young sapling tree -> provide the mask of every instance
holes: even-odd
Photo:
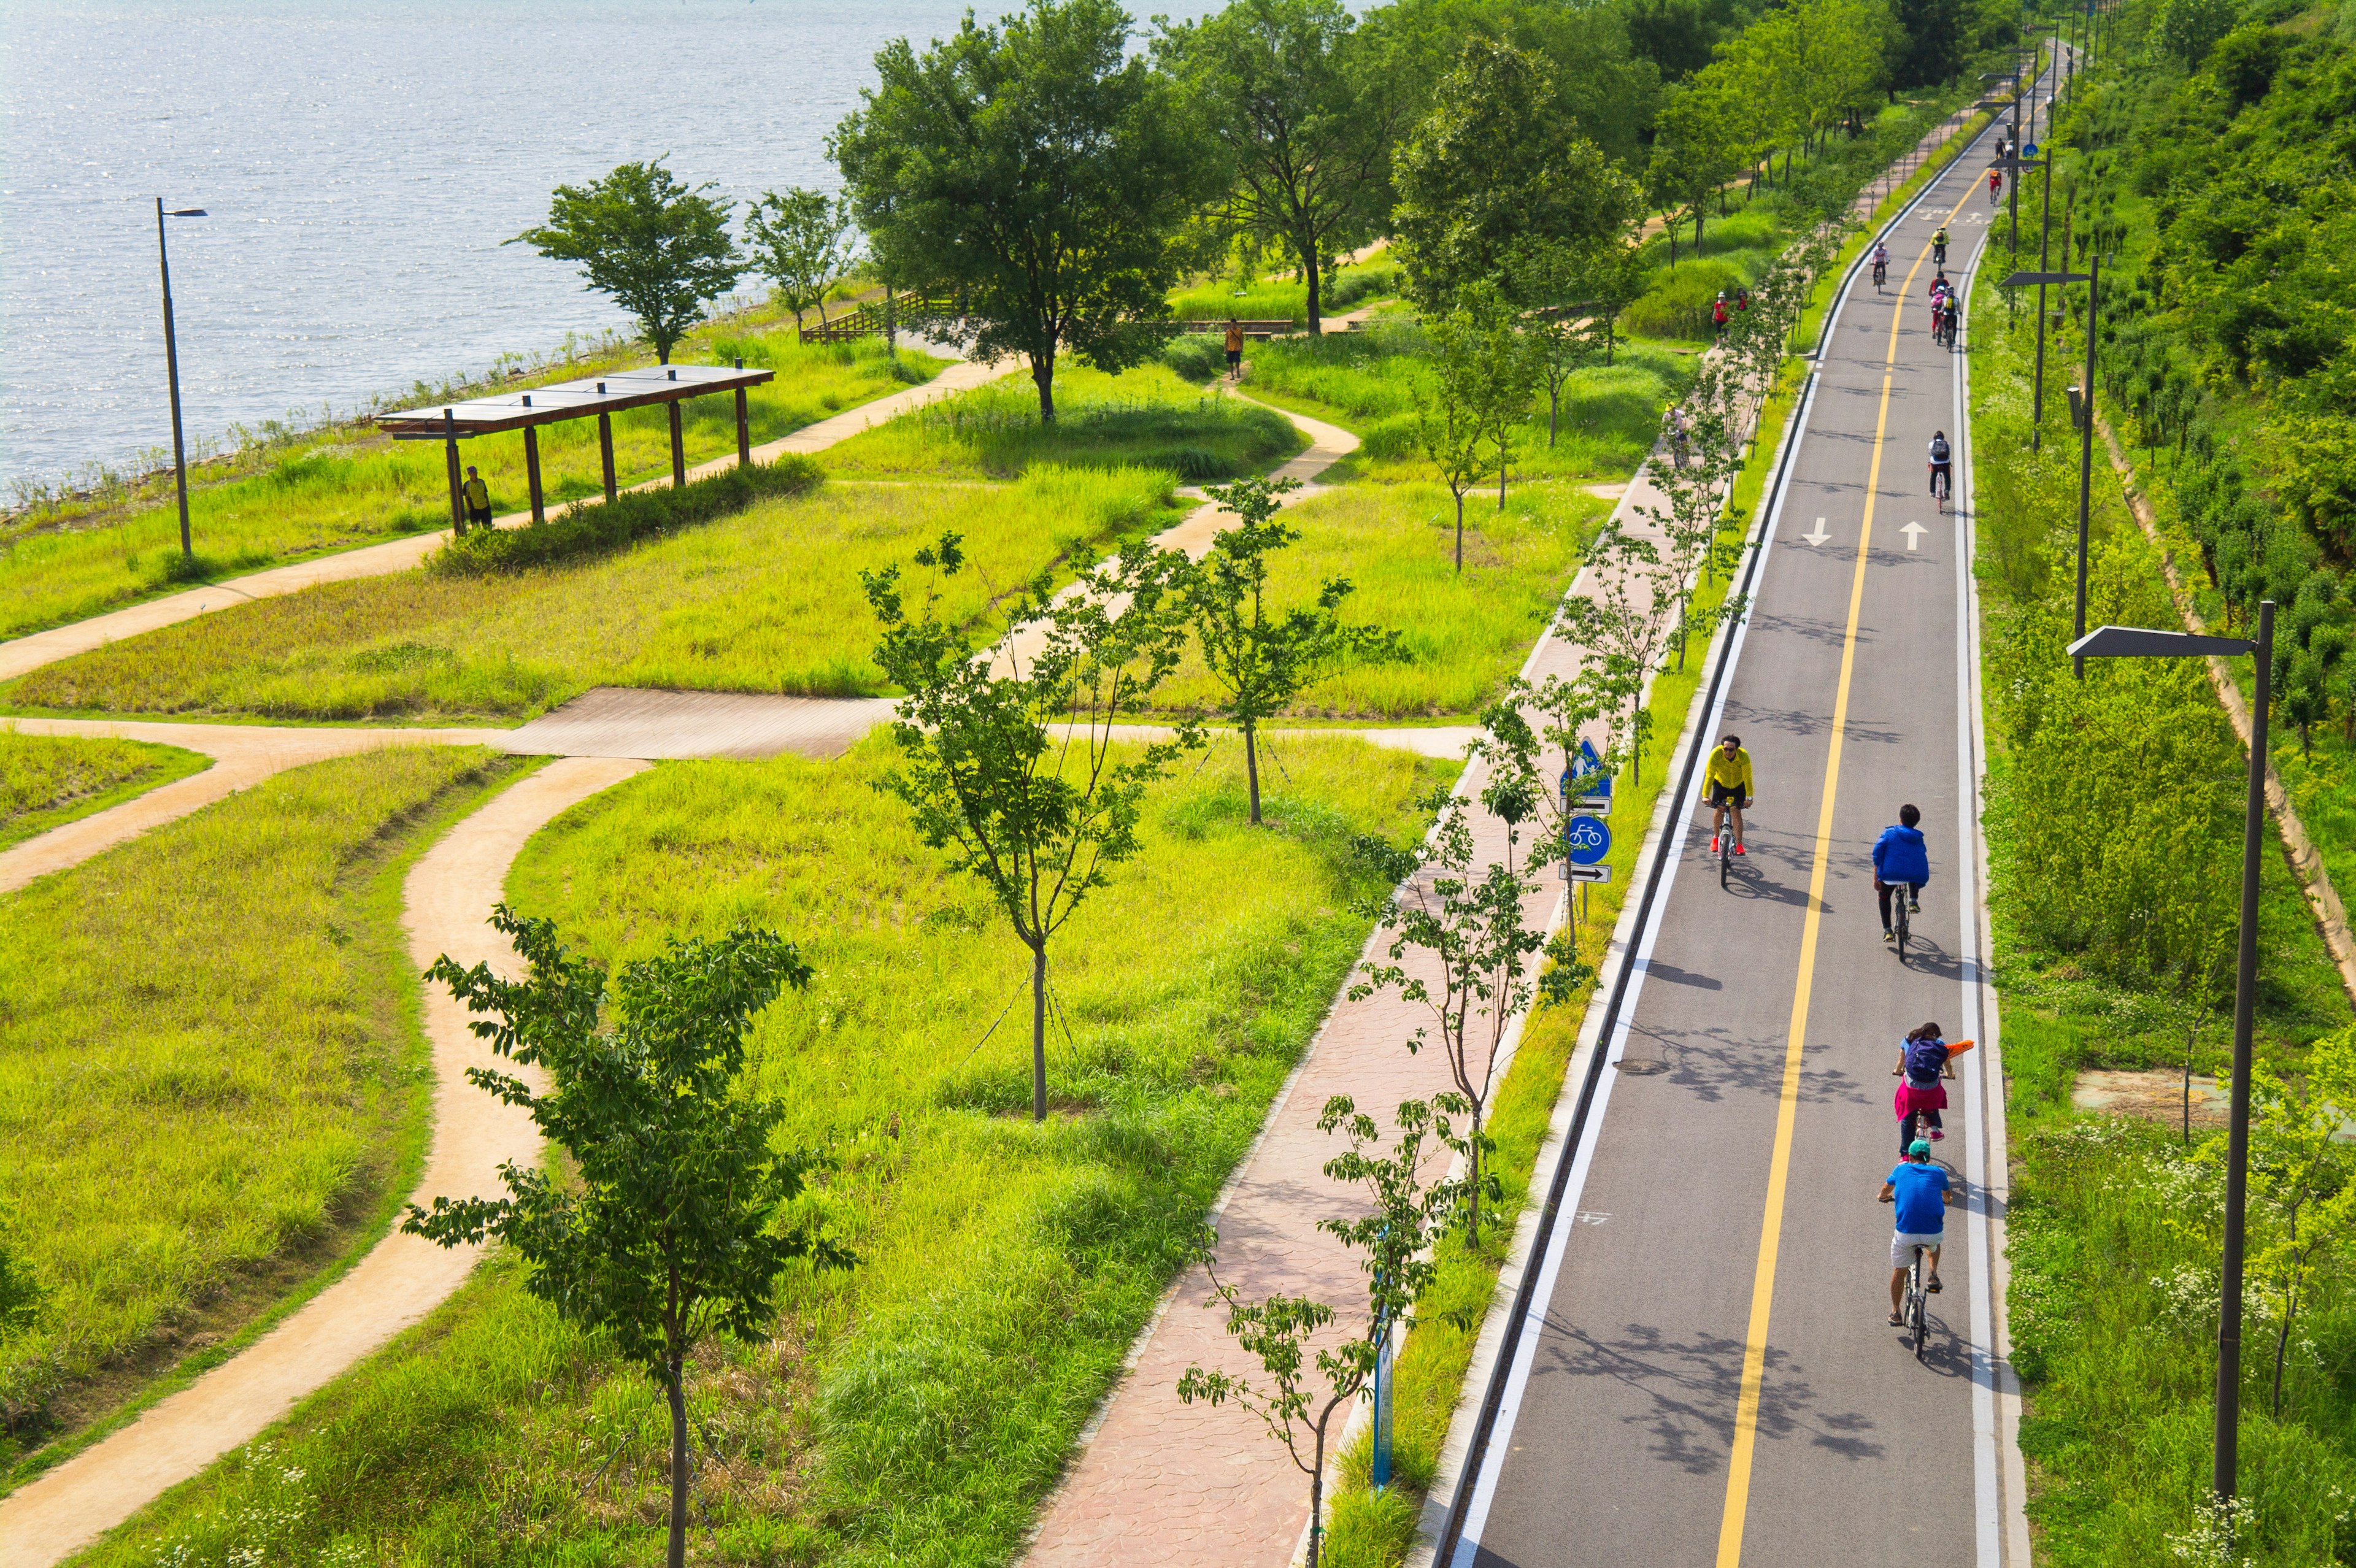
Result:
[[[1398,1137],[1388,1154],[1380,1151],[1380,1129],[1344,1095],[1329,1099],[1317,1124],[1323,1131],[1344,1130],[1352,1147],[1323,1168],[1328,1178],[1366,1189],[1374,1206],[1358,1219],[1321,1218],[1317,1227],[1361,1253],[1367,1281],[1367,1316],[1364,1331],[1311,1355],[1309,1341],[1335,1319],[1333,1307],[1304,1296],[1276,1296],[1247,1304],[1234,1285],[1218,1278],[1212,1249],[1216,1235],[1205,1234],[1200,1253],[1217,1300],[1227,1306],[1227,1333],[1260,1365],[1260,1380],[1191,1364],[1176,1385],[1182,1403],[1237,1403],[1259,1419],[1311,1481],[1310,1568],[1321,1563],[1323,1468],[1335,1415],[1369,1389],[1385,1349],[1384,1335],[1400,1330],[1413,1304],[1437,1274],[1430,1243],[1450,1228],[1467,1188],[1462,1178],[1424,1186],[1419,1172],[1427,1137],[1461,1149],[1448,1117],[1464,1114],[1455,1096],[1442,1094],[1430,1102],[1404,1101],[1397,1111]]]
[[[816,307],[826,325],[825,295],[845,274],[851,261],[851,217],[847,202],[813,189],[793,186],[783,193],[768,192],[753,204],[746,219],[746,237],[757,269],[770,281],[777,302],[794,314],[798,329],[807,311]]]
[[[937,586],[916,616],[908,614],[898,568],[862,574],[866,594],[884,629],[873,656],[888,679],[905,692],[890,729],[902,762],[879,785],[908,805],[918,836],[985,886],[1032,956],[1033,1121],[1046,1118],[1047,944],[1092,891],[1109,884],[1112,869],[1141,851],[1138,828],[1144,793],[1182,751],[1203,743],[1199,723],[1181,723],[1173,739],[1138,746],[1123,760],[1113,731],[1121,716],[1136,712],[1177,664],[1185,631],[1179,585],[1188,568],[1183,557],[1141,543],[1083,575],[1071,592],[1050,596],[1043,577],[1011,613],[1002,653],[979,657],[964,626],[940,618]],[[949,532],[915,559],[945,579],[963,567],[960,536]]]
[[[2356,1118],[2356,1031],[2342,1030],[2315,1042],[2304,1064],[2304,1082],[2295,1089],[2261,1067],[2252,1071],[2252,1141],[2248,1174],[2251,1227],[2247,1271],[2276,1330],[2272,1371],[2271,1414],[2281,1419],[2286,1365],[2297,1313],[2310,1305],[2316,1276],[2356,1242],[2356,1150],[2340,1140],[2340,1129]],[[2214,1140],[2204,1152],[2222,1155]]]
[[[549,221],[505,242],[530,244],[548,258],[579,262],[591,288],[608,294],[637,319],[640,331],[667,365],[673,347],[701,316],[709,302],[729,292],[746,267],[727,230],[732,201],[705,195],[713,186],[687,187],[658,161],[622,164],[603,179],[583,187],[559,186],[552,194]]]
[[[526,1262],[526,1288],[576,1325],[604,1333],[665,1391],[671,1420],[669,1568],[683,1565],[689,1481],[684,1366],[695,1345],[714,1329],[750,1342],[766,1337],[776,1279],[789,1265],[849,1266],[852,1257],[809,1226],[784,1219],[817,1160],[770,1147],[780,1108],[743,1093],[744,1038],[753,1018],[787,987],[805,988],[812,972],[792,945],[768,932],[740,928],[717,940],[673,940],[660,955],[626,965],[616,978],[566,948],[551,921],[519,917],[501,904],[491,918],[529,966],[521,982],[440,956],[426,974],[487,1019],[468,1025],[500,1058],[545,1070],[553,1087],[542,1093],[521,1077],[488,1067],[468,1068],[469,1082],[528,1113],[542,1135],[572,1158],[577,1181],[510,1161],[499,1168],[507,1198],[434,1198],[430,1211],[410,1204],[401,1229],[448,1247],[504,1241]]]
[[[1627,740],[1632,783],[1640,782],[1642,745],[1650,730],[1643,705],[1644,682],[1662,660],[1669,634],[1677,618],[1679,600],[1672,575],[1651,541],[1629,534],[1616,518],[1605,525],[1586,555],[1598,586],[1594,595],[1569,598],[1558,613],[1557,626],[1564,635],[1595,655],[1600,674],[1628,705]]]
[[[1494,286],[1480,283],[1467,289],[1458,307],[1429,325],[1433,348],[1428,374],[1416,386],[1418,429],[1421,444],[1451,492],[1455,510],[1455,570],[1461,573],[1463,565],[1464,497],[1494,470],[1499,475],[1502,509],[1512,427],[1526,406],[1536,372],[1512,314]]]
[[[1350,658],[1381,659],[1396,656],[1398,634],[1342,623],[1337,609],[1353,587],[1344,577],[1326,580],[1313,603],[1276,614],[1267,603],[1270,556],[1300,539],[1300,533],[1277,519],[1283,495],[1300,487],[1297,480],[1254,477],[1223,486],[1205,486],[1205,494],[1237,515],[1239,526],[1218,532],[1209,551],[1185,575],[1181,597],[1207,667],[1226,696],[1217,711],[1238,725],[1245,745],[1250,822],[1262,822],[1257,746],[1258,727],[1329,667]]]

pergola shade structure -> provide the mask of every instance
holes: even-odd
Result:
[[[745,369],[740,358],[734,368],[680,365],[648,367],[431,408],[404,410],[375,416],[376,426],[397,440],[438,440],[444,443],[454,528],[463,532],[465,522],[458,442],[468,437],[522,430],[532,520],[544,521],[545,507],[536,431],[541,426],[594,415],[598,421],[605,497],[611,502],[617,493],[611,421],[614,413],[657,404],[668,405],[673,485],[684,485],[686,472],[680,405],[689,399],[734,391],[739,463],[752,461],[746,389],[773,380],[775,372],[767,368]]]

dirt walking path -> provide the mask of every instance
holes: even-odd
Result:
[[[322,583],[388,575],[413,569],[450,539],[445,529],[290,564],[191,590],[0,643],[0,680],[10,679],[58,660],[241,603],[288,594]],[[929,382],[867,402],[753,449],[754,459],[766,464],[787,453],[808,454],[821,451],[895,415],[986,383],[1011,368],[958,360]],[[691,481],[733,468],[737,459],[731,453],[689,469]],[[529,522],[528,511],[498,517],[494,526],[513,527]],[[668,475],[631,487],[641,490],[668,486]]]
[[[116,1433],[0,1500],[0,1568],[48,1568],[287,1414],[295,1404],[426,1315],[465,1280],[478,1254],[395,1233],[252,1347],[160,1403]],[[645,769],[633,760],[561,760],[494,798],[416,862],[403,887],[410,958],[421,970],[444,952],[514,974],[514,955],[485,924],[517,854],[530,837],[560,811]],[[526,1116],[467,1084],[464,1070],[493,1060],[446,992],[429,988],[425,1012],[434,1072],[433,1141],[413,1200],[499,1192],[496,1168],[503,1160],[535,1161],[539,1141]]]

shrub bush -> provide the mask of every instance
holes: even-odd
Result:
[[[610,504],[573,503],[541,523],[515,528],[477,530],[450,543],[428,559],[433,570],[453,575],[477,576],[513,571],[598,553],[739,513],[764,500],[808,494],[820,484],[824,473],[811,458],[789,453],[773,464],[731,468],[676,490],[668,487],[624,492]]]
[[[1223,339],[1216,336],[1203,334],[1186,334],[1173,338],[1164,347],[1161,357],[1163,362],[1183,378],[1198,382],[1206,381],[1225,373],[1226,366]]]
[[[1705,338],[1711,335],[1710,307],[1719,293],[1746,285],[1749,280],[1729,261],[1713,258],[1682,263],[1672,278],[1665,278],[1631,305],[1622,316],[1623,329],[1635,336],[1687,339]]]

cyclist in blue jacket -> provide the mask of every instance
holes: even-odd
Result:
[[[1872,848],[1875,883],[1885,942],[1894,944],[1890,899],[1902,887],[1909,912],[1919,912],[1919,892],[1930,876],[1924,836],[1918,827],[1921,815],[1915,805],[1901,805],[1899,824],[1884,828]]]

